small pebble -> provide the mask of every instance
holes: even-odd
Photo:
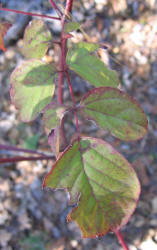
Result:
[[[75,240],[71,240],[71,242],[70,243],[73,248],[76,248],[78,246],[78,242]]]

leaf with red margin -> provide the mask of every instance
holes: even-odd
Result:
[[[13,25],[7,22],[0,22],[0,49],[4,51],[6,51],[6,49],[4,45],[3,38],[7,32],[8,30],[8,29]]]
[[[81,137],[80,140],[76,140],[60,155],[50,171],[46,176],[44,180],[43,187],[50,187],[54,189],[66,189],[70,194],[70,204],[77,204],[77,205],[68,216],[68,220],[73,220],[77,222],[82,231],[84,237],[89,238],[107,234],[106,233],[110,230],[114,231],[119,230],[121,226],[125,225],[128,221],[133,212],[136,207],[140,192],[140,185],[138,179],[134,170],[126,159],[120,154],[109,144],[100,139],[85,137]]]
[[[45,129],[46,133],[48,137],[48,142],[53,152],[56,156],[58,156],[60,147],[60,142],[61,140],[60,135],[61,133],[60,129],[63,117],[64,117],[66,111],[66,107],[62,105],[53,104],[49,104],[44,111],[43,118]]]
[[[142,137],[147,133],[147,120],[146,116],[137,101],[124,92],[114,88],[108,87],[102,87],[93,89],[86,94],[82,99],[80,103],[80,111],[85,118],[95,121],[97,125],[104,129],[109,129],[113,135],[120,139],[127,141],[140,139]]]

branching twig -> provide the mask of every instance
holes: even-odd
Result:
[[[25,149],[23,148],[19,148],[15,146],[6,145],[2,144],[0,144],[0,150],[4,150],[13,151],[26,153],[35,154],[43,156],[49,156],[45,154],[46,153],[36,151],[36,150]]]
[[[0,159],[0,163],[9,163],[9,162],[11,163],[23,161],[30,161],[45,160],[51,160],[49,159],[55,160],[55,157],[53,156],[40,156],[36,157],[16,157],[6,158]]]
[[[48,16],[46,15],[34,13],[27,12],[15,10],[13,9],[4,8],[0,7],[0,11],[3,11],[14,12],[14,13],[26,15],[39,17],[43,18],[47,18],[57,20],[59,20],[60,22],[61,18]]]
[[[63,87],[64,77],[64,73],[66,70],[66,64],[65,59],[66,61],[67,45],[66,46],[68,37],[65,37],[64,31],[64,27],[66,18],[66,12],[71,12],[72,8],[72,6],[73,0],[67,0],[66,5],[65,12],[63,16],[62,17],[61,21],[62,27],[60,43],[61,43],[61,49],[59,61],[59,70],[60,72],[58,74],[58,103],[61,104],[63,103]]]

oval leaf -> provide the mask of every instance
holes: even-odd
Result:
[[[34,19],[34,20],[30,22],[25,31],[24,36],[24,43],[22,51],[25,57],[29,59],[29,58],[33,58],[40,59],[45,56],[46,53],[48,49],[48,42],[53,39],[52,38],[51,34],[46,25],[43,21]]]
[[[132,98],[127,94],[117,89],[113,88],[105,87],[97,88],[90,91],[85,95],[81,101],[80,105],[81,113],[88,119],[94,120],[101,128],[105,129],[109,129],[113,135],[120,139],[128,141],[132,140],[136,140],[142,137],[146,134],[147,130],[147,119],[143,111],[140,106],[135,99]]]
[[[127,160],[110,145],[102,140],[94,138],[82,137],[79,141],[77,140],[65,150],[55,163],[51,170],[45,178],[43,185],[54,189],[59,188],[63,188],[68,190],[71,198],[70,201],[71,204],[79,203],[68,216],[68,220],[72,219],[76,221],[81,229],[84,237],[94,237],[106,234],[109,230],[119,230],[120,227],[127,223],[136,206],[140,191],[140,185],[135,172]]]
[[[70,23],[66,23],[64,27],[65,34],[66,33],[68,33],[76,30],[80,28],[80,23],[76,22],[68,22]]]
[[[23,122],[28,122],[36,118],[37,116],[50,102],[54,93],[55,88],[54,81],[56,70],[52,65],[48,64],[36,59],[36,60],[25,61],[18,67],[14,70],[12,74],[10,79],[11,85],[11,89],[10,93],[12,101],[20,112],[20,117]]]
[[[101,60],[97,57],[89,53],[88,49],[82,48],[73,48],[68,50],[68,52],[66,61],[69,66],[69,68],[86,80],[90,82],[93,85],[97,87],[104,86],[108,86],[117,87],[119,82],[118,79],[116,72],[112,70],[109,70]]]

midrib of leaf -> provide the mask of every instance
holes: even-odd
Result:
[[[84,166],[84,160],[82,154],[82,150],[80,141],[78,142],[79,144],[79,150],[81,158],[82,166],[84,172],[85,178],[86,176],[86,181],[88,185],[89,186],[94,199],[95,199],[95,201],[99,210],[102,212],[105,222],[106,220],[106,218],[104,216],[104,212],[99,203],[101,202],[98,200],[97,199],[93,189],[89,181],[89,178],[87,174],[86,173]]]

